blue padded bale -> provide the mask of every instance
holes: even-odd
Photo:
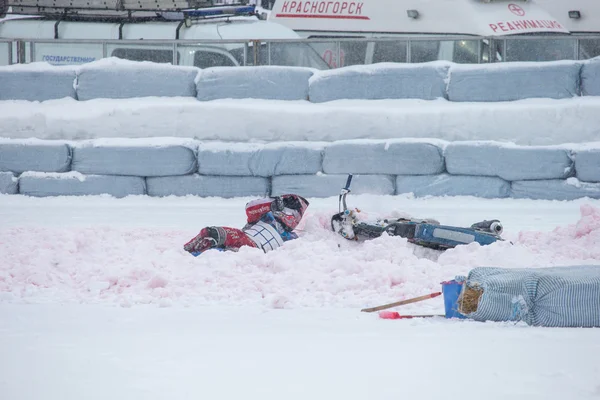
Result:
[[[587,96],[600,96],[600,56],[595,58],[587,61],[583,64],[581,72],[581,87],[582,95]]]
[[[444,62],[432,62],[417,64],[404,64],[384,63],[369,65],[359,65],[324,71],[318,71],[309,79],[309,100],[316,103],[342,99],[366,99],[370,100],[385,99],[417,99],[432,100],[438,98],[446,98],[446,81],[449,64]]]
[[[52,66],[46,63],[33,63],[31,64],[22,64],[0,67],[0,100],[13,100],[44,101],[54,99],[59,99],[68,97],[72,98],[76,98],[75,84],[76,74],[76,68],[65,66],[58,67]]]
[[[78,173],[71,172],[62,174],[54,173],[47,174],[33,173],[25,173],[19,177],[20,194],[38,197],[57,196],[72,196],[108,194],[119,198],[131,195],[142,195],[146,193],[145,178],[137,177],[111,176],[103,175],[93,175],[85,176]]]
[[[186,175],[197,171],[196,155],[193,149],[183,146],[166,146],[162,147],[140,146],[107,146],[97,147],[73,147],[73,155],[72,170],[88,174],[139,176],[147,177],[160,176]]]
[[[242,99],[247,98],[281,100],[308,100],[308,80],[315,73],[312,69],[296,67],[264,66],[257,67],[219,67],[209,68],[201,71],[197,79],[197,99],[203,101],[219,99]]]
[[[568,151],[563,149],[516,146],[507,147],[496,144],[471,142],[456,142],[448,144],[444,152],[445,161],[447,171],[452,174],[463,175],[497,176],[508,181],[542,179],[563,179],[572,175],[574,165]]]
[[[295,193],[305,197],[328,197],[338,195],[346,180],[348,175],[329,175],[319,174],[317,175],[288,175],[276,176],[272,178],[272,185],[271,194],[274,196],[289,193]],[[394,179],[392,176],[380,175],[354,175],[352,183],[352,193],[357,194],[366,194],[389,195],[394,194]]]
[[[517,62],[494,64],[468,65],[454,64],[449,71],[448,97],[449,101],[466,102],[488,102],[509,101],[533,98],[548,98],[557,99],[570,98],[579,95],[581,62],[569,61],[560,61],[556,62]]]
[[[10,171],[19,174],[26,171],[51,172],[65,172],[70,170],[72,155],[72,150],[67,144],[45,144],[41,145],[29,144],[7,143],[0,143],[0,171]]]
[[[433,176],[397,176],[396,181],[396,194],[407,193],[413,193],[416,197],[431,196],[473,196],[485,198],[504,198],[509,196],[510,192],[510,183],[496,177],[472,176],[467,176],[442,174]]]
[[[248,176],[256,176],[267,177],[288,174],[314,174],[321,171],[323,146],[307,144],[269,144],[265,145],[239,144],[229,144],[226,149],[222,144],[213,145],[207,144],[201,144],[198,153],[199,173],[205,175]]]
[[[497,268],[481,267],[472,269],[466,278],[465,287],[482,290],[475,311],[465,315],[469,318],[480,321],[516,321],[521,320],[532,326],[557,327],[600,327],[600,265],[543,268]]]
[[[587,183],[578,181],[576,178],[569,178],[566,180],[546,180],[516,181],[511,183],[511,197],[517,198],[541,199],[546,200],[572,200],[584,197],[596,198],[600,198],[600,183]]]
[[[147,178],[148,195],[161,197],[173,195],[178,196],[194,195],[204,197],[220,197],[225,198],[255,196],[269,196],[269,179],[258,177],[214,176],[207,176],[195,174],[191,175],[170,177],[157,177]]]
[[[600,182],[600,149],[590,149],[592,150],[577,151],[575,158],[575,165],[576,175],[579,180],[589,182]]]
[[[79,100],[88,100],[100,98],[120,99],[152,96],[171,97],[196,97],[195,79],[199,71],[199,68],[174,66],[167,64],[161,64],[149,62],[136,62],[109,58],[86,64],[80,67],[77,78],[77,95]]]
[[[13,173],[9,172],[0,172],[0,194],[18,194],[18,180]]]
[[[419,175],[440,174],[444,169],[444,162],[441,149],[434,145],[427,143],[397,142],[383,142],[359,141],[340,141],[326,147],[324,152],[323,165],[323,172],[330,174],[350,173],[359,174]]]

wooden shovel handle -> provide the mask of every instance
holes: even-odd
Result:
[[[426,300],[437,297],[443,293],[441,292],[435,292],[426,295],[405,300],[387,304],[369,308],[362,309],[361,312],[373,312],[382,310],[398,306],[409,304]]]

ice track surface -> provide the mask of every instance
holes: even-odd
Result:
[[[330,215],[337,211],[337,198],[312,200],[300,238],[269,254],[246,248],[237,253],[207,253],[195,259],[182,250],[182,245],[205,225],[243,226],[245,199],[158,198],[134,197],[119,200],[105,197],[57,198],[38,199],[0,195],[0,400],[196,400],[200,399],[297,400],[437,400],[442,399],[485,400],[597,400],[600,396],[600,329],[535,329],[520,323],[481,323],[440,318],[390,321],[357,311],[364,306],[376,305],[440,290],[439,282],[481,265],[542,267],[551,265],[600,264],[600,201],[587,200],[563,202],[461,198],[421,198],[350,195],[349,204],[376,215],[434,217],[447,224],[466,225],[487,218],[500,218],[504,224],[507,241],[482,248],[474,244],[439,253],[415,247],[400,238],[384,237],[362,244],[348,242],[327,230]],[[444,312],[440,298],[396,309],[403,314]]]

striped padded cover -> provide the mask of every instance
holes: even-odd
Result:
[[[600,266],[571,266],[534,269],[530,268],[514,269],[480,267],[471,270],[466,280],[467,286],[480,285],[484,291],[480,299],[477,311],[466,315],[470,318],[481,321],[515,321],[522,320],[532,326],[563,327],[600,327]],[[464,280],[466,277],[457,277],[457,280]]]

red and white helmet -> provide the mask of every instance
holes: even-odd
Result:
[[[304,198],[298,195],[292,194],[287,194],[279,196],[282,200],[284,208],[280,211],[274,211],[273,214],[278,221],[289,231],[291,231],[297,227],[301,220],[309,204],[309,202]]]

